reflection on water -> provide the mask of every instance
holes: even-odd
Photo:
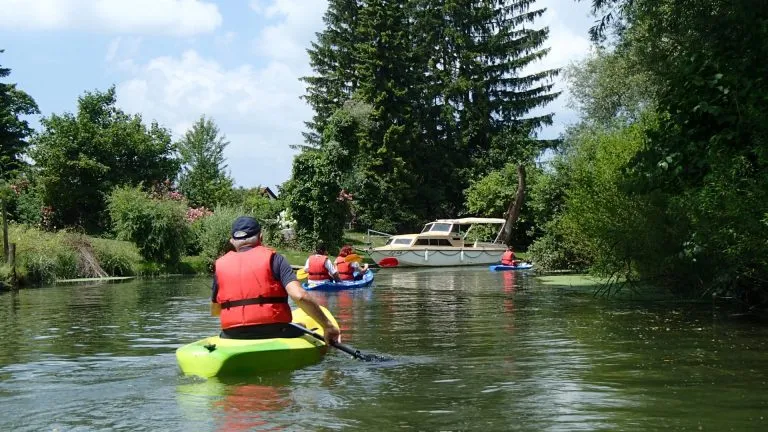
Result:
[[[380,270],[372,288],[311,294],[334,313],[342,329],[344,342],[362,351],[393,356],[393,361],[379,364],[361,363],[333,350],[323,362],[300,370],[226,381],[181,376],[175,363],[174,348],[217,332],[217,320],[208,315],[209,280],[203,278],[138,281],[122,284],[82,287],[55,287],[0,295],[0,338],[0,430],[342,430],[528,430],[533,431],[695,429],[716,430],[764,430],[768,408],[767,329],[759,324],[729,321],[726,312],[709,304],[648,303],[600,299],[578,289],[540,285],[530,272],[489,272],[486,267]]]

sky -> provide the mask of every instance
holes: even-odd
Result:
[[[35,98],[44,116],[76,111],[77,98],[86,91],[101,90],[116,85],[118,106],[129,113],[140,113],[146,122],[154,120],[171,130],[176,140],[202,115],[212,117],[230,143],[225,152],[229,171],[237,186],[268,186],[273,188],[290,178],[292,159],[297,152],[288,146],[302,143],[305,121],[311,118],[312,110],[301,98],[306,87],[298,78],[312,74],[306,49],[323,27],[322,18],[328,4],[324,0],[0,0],[0,50],[0,65],[13,69],[9,79]],[[587,55],[589,51],[588,29],[594,20],[588,9],[589,2],[570,0],[538,0],[535,6],[548,8],[546,14],[535,23],[537,27],[550,26],[549,55],[531,69],[562,67]],[[541,138],[555,138],[577,117],[568,107],[567,91],[561,78],[556,87],[566,93],[543,109],[555,113],[555,124],[540,132]]]

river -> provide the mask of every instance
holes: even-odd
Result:
[[[642,301],[629,298],[594,298],[590,289],[544,284],[531,273],[491,273],[484,267],[459,269],[380,270],[372,288],[317,294],[341,323],[344,342],[364,352],[393,356],[392,362],[362,363],[334,350],[322,362],[299,370],[240,380],[205,380],[180,375],[174,356],[175,348],[214,333],[218,322],[208,315],[209,278],[169,278],[90,286],[58,286],[0,294],[0,431],[76,430],[189,431],[284,430],[479,430],[483,431],[674,430],[747,431],[768,430],[768,326],[732,316],[726,308],[708,302]]]

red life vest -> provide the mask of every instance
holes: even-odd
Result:
[[[309,257],[308,280],[328,280],[332,278],[325,266],[325,262],[327,259],[327,255],[318,255],[316,254]]]
[[[335,262],[338,272],[338,274],[341,280],[354,280],[354,270],[352,266],[351,262],[346,262],[344,257],[340,256],[336,258]]]
[[[516,261],[515,260],[515,255],[513,251],[509,250],[506,250],[502,256],[501,260],[501,264],[504,265],[515,265]]]
[[[215,275],[218,286],[216,302],[221,305],[220,321],[222,329],[226,329],[243,326],[291,322],[292,315],[288,302],[288,296],[286,291],[272,273],[271,266],[271,261],[274,251],[262,246],[257,246],[247,251],[241,252],[229,252],[217,260],[215,264]]]

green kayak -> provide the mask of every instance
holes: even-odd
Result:
[[[328,350],[325,343],[308,335],[299,337],[249,340],[241,339],[223,339],[218,336],[213,336],[182,346],[176,350],[177,361],[183,373],[208,378],[216,376],[245,376],[271,371],[296,369],[319,362]],[[323,334],[323,328],[299,308],[292,311],[294,323],[303,325],[309,329],[315,329],[316,333]],[[336,321],[327,309],[321,307],[324,313],[337,325]]]

